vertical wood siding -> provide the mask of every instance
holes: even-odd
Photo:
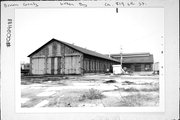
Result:
[[[38,74],[38,59],[32,59],[32,74]]]
[[[52,56],[52,45],[49,45],[48,48],[49,48],[49,52],[48,56]]]
[[[79,74],[84,71],[81,71],[81,68],[83,68],[83,65],[81,61],[83,60],[81,56],[82,54],[71,48],[63,44],[61,44],[57,42],[52,42],[43,48],[38,52],[31,57],[31,60],[32,74]]]
[[[61,73],[64,74],[65,74],[65,45],[63,44],[61,44],[61,56],[62,54],[61,61]]]
[[[56,56],[54,59],[54,74],[58,74],[58,58]]]
[[[48,58],[47,61],[46,65],[47,63],[47,74],[51,74],[51,58]]]
[[[111,69],[111,66],[117,63],[99,58],[86,55],[83,55],[83,53],[81,53],[61,43],[55,42],[53,42],[45,46],[44,47],[44,48],[32,56],[31,56],[30,60],[31,64],[31,73],[34,74],[75,74],[92,73],[105,72],[107,68],[108,69]]]
[[[32,74],[44,74],[45,72],[45,59],[43,58],[35,58],[37,59],[32,59]]]
[[[62,58],[58,57],[58,65],[56,66],[58,66],[57,70],[57,74],[61,74],[61,59]]]
[[[57,56],[60,56],[61,54],[61,45],[57,43]]]
[[[55,60],[53,56],[51,59],[51,74],[54,74],[54,60]]]
[[[30,74],[34,74],[32,72],[32,64],[33,66],[32,61],[32,57],[30,57]]]
[[[38,69],[39,73],[37,74],[44,74],[45,72],[45,59],[43,58],[39,58],[38,61],[38,66],[39,68]]]
[[[57,50],[57,43],[55,42],[53,43],[52,44],[52,55],[55,56],[56,56]]]
[[[111,61],[100,59],[95,57],[87,56],[88,55],[84,56],[84,61],[83,61],[84,63],[83,68],[85,73],[102,73],[107,71],[107,69],[110,71],[112,71],[112,65],[119,64],[116,62]]]
[[[81,73],[80,68],[81,64],[80,66],[80,56],[66,56],[65,59],[65,74],[80,74]]]

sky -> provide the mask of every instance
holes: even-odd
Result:
[[[19,9],[15,10],[15,42],[16,54],[19,58],[21,63],[24,62],[26,63],[29,62],[29,58],[27,56],[53,38],[70,43],[72,43],[78,46],[91,50],[95,51],[102,54],[119,54],[122,48],[122,53],[137,53],[148,52],[154,55],[154,62],[158,62],[161,58],[160,58],[164,36],[164,12],[163,8],[119,8],[118,12],[117,14],[115,8],[59,8],[57,9],[54,8],[50,9]]]

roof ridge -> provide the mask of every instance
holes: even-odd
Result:
[[[76,47],[81,49],[83,50],[79,50],[78,48],[78,51],[82,52],[82,53],[94,56],[99,57],[105,59],[112,60],[118,62],[120,62],[115,59],[111,58],[110,58],[105,55],[92,50],[86,49],[82,47],[69,43],[59,40],[53,38],[53,39],[68,45],[70,45],[70,47],[72,47],[77,50],[77,49],[73,47]],[[94,52],[95,54],[99,54],[98,55],[95,55],[89,54],[85,51],[92,52]],[[99,55],[100,55],[101,56],[97,56]]]
[[[46,43],[36,50],[29,55],[27,56],[29,57],[38,51],[39,51],[45,46],[51,42],[54,41],[60,42],[74,49],[76,49],[76,50],[85,54],[97,57],[104,59],[110,60],[113,61],[120,62],[118,60],[111,58],[110,58],[107,56],[102,54],[95,51],[94,51],[87,49],[84,48],[70,43],[68,43],[64,41],[59,40],[54,38],[51,39],[51,40]]]

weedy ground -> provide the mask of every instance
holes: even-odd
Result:
[[[143,76],[141,73],[141,75],[135,74],[137,75],[116,75],[94,74],[90,74],[82,76],[76,76],[60,77],[46,78],[46,80],[43,78],[39,81],[34,78],[29,79],[23,78],[21,84],[21,97],[22,101],[21,106],[30,108],[31,107],[98,107],[128,107],[159,106],[159,76],[148,73]]]

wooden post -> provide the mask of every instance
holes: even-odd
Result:
[[[118,8],[116,8],[116,13],[118,13]]]
[[[30,75],[32,75],[32,57],[30,57]]]
[[[121,46],[120,54],[120,58],[121,68],[122,66],[122,59],[123,61],[122,52],[122,48]]]

